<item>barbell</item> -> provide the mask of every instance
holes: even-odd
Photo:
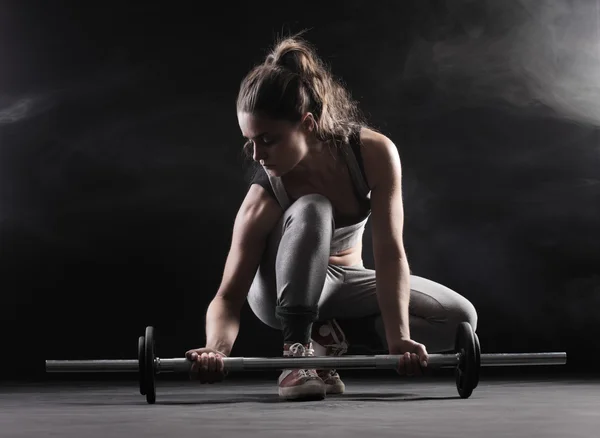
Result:
[[[455,367],[456,387],[461,398],[469,398],[479,382],[480,366],[519,366],[542,365],[566,365],[566,352],[481,354],[479,341],[470,324],[463,321],[456,329],[454,354],[429,354],[428,367],[437,368],[446,368]],[[155,328],[149,325],[138,339],[138,360],[131,359],[107,360],[46,360],[46,371],[51,373],[122,372],[138,372],[140,393],[145,396],[148,404],[154,404],[156,400],[156,375],[163,373],[189,372],[192,364],[187,358],[160,358],[155,356]],[[222,358],[226,372],[295,369],[396,369],[403,355],[359,355],[335,357],[328,356],[320,357],[232,357]]]

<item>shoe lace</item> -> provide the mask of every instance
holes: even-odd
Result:
[[[305,347],[306,346],[300,343],[294,343],[289,348],[290,355],[295,357],[299,357],[314,356],[314,349]],[[318,375],[315,370],[298,369],[296,371],[300,376],[305,377],[314,377]]]
[[[306,346],[300,343],[294,343],[296,344],[292,344],[289,348],[289,352],[290,352],[292,356],[297,357],[314,356],[314,349],[305,347]]]

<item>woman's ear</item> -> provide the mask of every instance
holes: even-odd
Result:
[[[309,133],[313,133],[316,129],[317,124],[312,113],[308,112],[303,117],[301,123],[303,128]]]

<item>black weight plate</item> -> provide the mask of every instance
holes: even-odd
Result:
[[[456,369],[456,384],[458,392],[461,398],[469,398],[474,390],[478,372],[476,354],[476,347],[474,333],[470,324],[466,322],[458,324],[455,341],[455,351],[461,354],[461,359]]]
[[[154,404],[156,399],[155,386],[155,359],[154,336],[154,328],[148,325],[145,332],[145,346],[144,350],[145,362],[145,386],[147,403]]]
[[[477,334],[475,333],[474,332],[475,347],[476,363],[475,367],[474,380],[473,386],[475,389],[478,385],[480,377],[481,361],[481,351],[479,339]]]
[[[145,378],[145,336],[140,336],[138,340],[138,368],[140,391],[140,395],[146,395]]]

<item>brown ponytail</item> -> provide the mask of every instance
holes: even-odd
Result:
[[[263,115],[271,118],[298,122],[306,112],[311,112],[316,120],[317,126],[315,132],[318,139],[336,146],[347,142],[353,131],[366,125],[363,116],[345,88],[333,77],[328,68],[316,53],[316,49],[306,41],[297,36],[291,36],[278,41],[263,63],[254,67],[242,81],[237,100],[237,111]]]

